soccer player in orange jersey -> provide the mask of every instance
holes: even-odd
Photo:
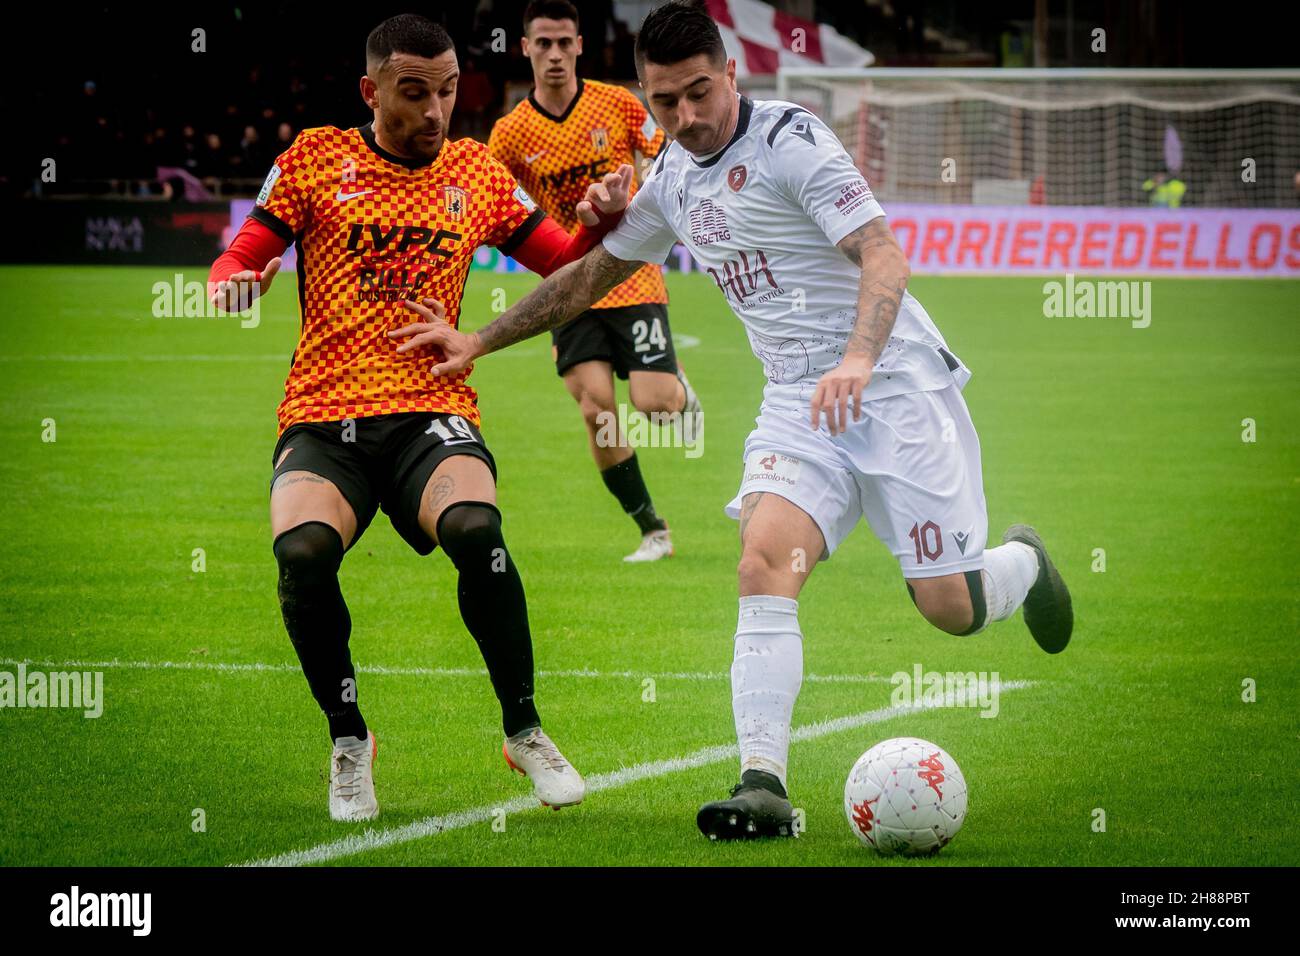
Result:
[[[659,265],[647,265],[586,312],[552,333],[556,369],[583,413],[593,458],[607,487],[640,528],[643,542],[625,561],[653,561],[674,553],[668,525],[655,511],[634,451],[625,441],[615,409],[614,373],[628,381],[632,405],[654,421],[675,420],[689,446],[698,442],[703,419],[696,395],[677,363],[668,321],[667,294]],[[535,86],[529,97],[494,125],[488,147],[549,214],[571,231],[578,227],[572,209],[589,184],[638,154],[653,159],[666,139],[638,98],[624,87],[582,80],[576,74],[576,60],[582,49],[577,10],[568,0],[533,0],[525,10],[522,49],[531,61]]]
[[[505,545],[495,494],[495,464],[478,428],[479,412],[465,372],[432,378],[429,369],[436,352],[400,343],[409,336],[412,302],[442,300],[439,319],[456,326],[465,281],[476,248],[490,244],[544,275],[590,250],[625,207],[633,170],[626,166],[587,190],[577,210],[586,225],[572,236],[544,215],[506,169],[472,139],[446,140],[459,76],[454,46],[444,29],[421,17],[404,14],[381,23],[368,37],[362,94],[374,121],[358,129],[317,128],[303,131],[272,167],[250,217],[209,274],[212,298],[229,311],[244,307],[270,284],[287,244],[296,242],[302,330],[278,413],[280,432],[272,457],[270,508],[283,620],[334,742],[328,805],[334,820],[365,820],[378,814],[371,770],[377,744],[358,707],[356,676],[349,653],[350,619],[337,579],[341,560],[382,506],[398,533],[421,555],[440,545],[458,569],[458,599],[462,619],[481,650],[503,714],[505,760],[531,779],[539,800],[554,807],[582,801],[584,780],[543,732],[533,700],[533,656],[523,586]]]

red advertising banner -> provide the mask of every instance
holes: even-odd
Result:
[[[915,274],[1003,274],[1058,275],[1066,272],[1105,275],[1256,277],[1300,278],[1300,209],[1181,209],[1018,206],[962,206],[892,203],[885,207],[892,227]]]

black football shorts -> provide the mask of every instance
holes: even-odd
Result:
[[[464,417],[452,414],[424,412],[381,415],[345,421],[293,424],[282,433],[274,448],[272,482],[289,471],[307,471],[334,483],[351,506],[358,522],[354,542],[358,541],[380,506],[403,539],[420,555],[430,554],[436,546],[419,525],[418,516],[424,488],[438,465],[451,456],[467,454],[483,459],[496,478],[496,465],[478,429]]]
[[[662,371],[676,374],[677,366],[670,330],[667,307],[662,304],[640,304],[613,308],[590,309],[552,332],[553,354],[558,374],[563,376],[569,368],[584,361],[601,360],[609,362],[617,376],[627,380],[629,371]]]

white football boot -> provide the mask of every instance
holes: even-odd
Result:
[[[332,752],[329,797],[330,817],[337,821],[352,822],[373,819],[380,813],[373,782],[373,763],[377,753],[377,739],[373,732],[368,732],[368,740],[363,741],[355,737],[338,738]]]
[[[647,532],[643,537],[640,545],[635,552],[624,557],[623,562],[647,562],[654,561],[674,555],[670,529],[666,528]]]
[[[534,785],[534,793],[542,804],[556,809],[581,803],[585,795],[585,781],[540,728],[533,728],[506,739],[503,744],[503,755],[510,768],[528,777]]]

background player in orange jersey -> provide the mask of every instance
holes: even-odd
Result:
[[[400,535],[421,555],[441,545],[458,570],[459,610],[484,659],[502,709],[507,763],[530,777],[539,800],[554,807],[579,803],[585,791],[583,780],[543,731],[533,700],[533,658],[523,585],[504,543],[495,494],[495,465],[480,433],[476,396],[464,373],[431,379],[428,350],[401,348],[411,299],[449,303],[438,315],[455,326],[471,258],[479,245],[493,245],[544,275],[590,250],[626,206],[632,167],[613,171],[588,189],[577,206],[586,226],[572,236],[548,218],[480,142],[446,139],[459,72],[452,40],[442,28],[416,15],[389,18],[369,35],[360,93],[375,117],[361,129],[306,129],[273,165],[250,218],[210,272],[211,295],[227,311],[246,307],[273,279],[288,242],[297,243],[302,331],[279,410],[280,435],[272,456],[271,519],[284,623],[333,738],[329,806],[334,820],[364,820],[378,815],[371,770],[377,744],[358,707],[356,677],[349,652],[350,618],[337,581],[341,560],[381,506]]]
[[[674,553],[668,524],[656,514],[635,453],[618,427],[613,374],[628,380],[632,405],[644,414],[673,416],[689,448],[699,440],[703,420],[699,402],[675,358],[666,305],[668,298],[659,265],[646,265],[586,312],[552,333],[556,369],[583,413],[593,458],[607,487],[643,533],[640,547],[624,561],[652,561]],[[579,226],[572,210],[589,184],[623,163],[633,163],[636,154],[653,159],[666,139],[638,98],[624,87],[582,80],[576,73],[576,58],[583,51],[577,9],[567,0],[533,0],[525,10],[523,52],[531,61],[535,86],[529,97],[494,125],[488,147],[549,214],[571,231]]]

